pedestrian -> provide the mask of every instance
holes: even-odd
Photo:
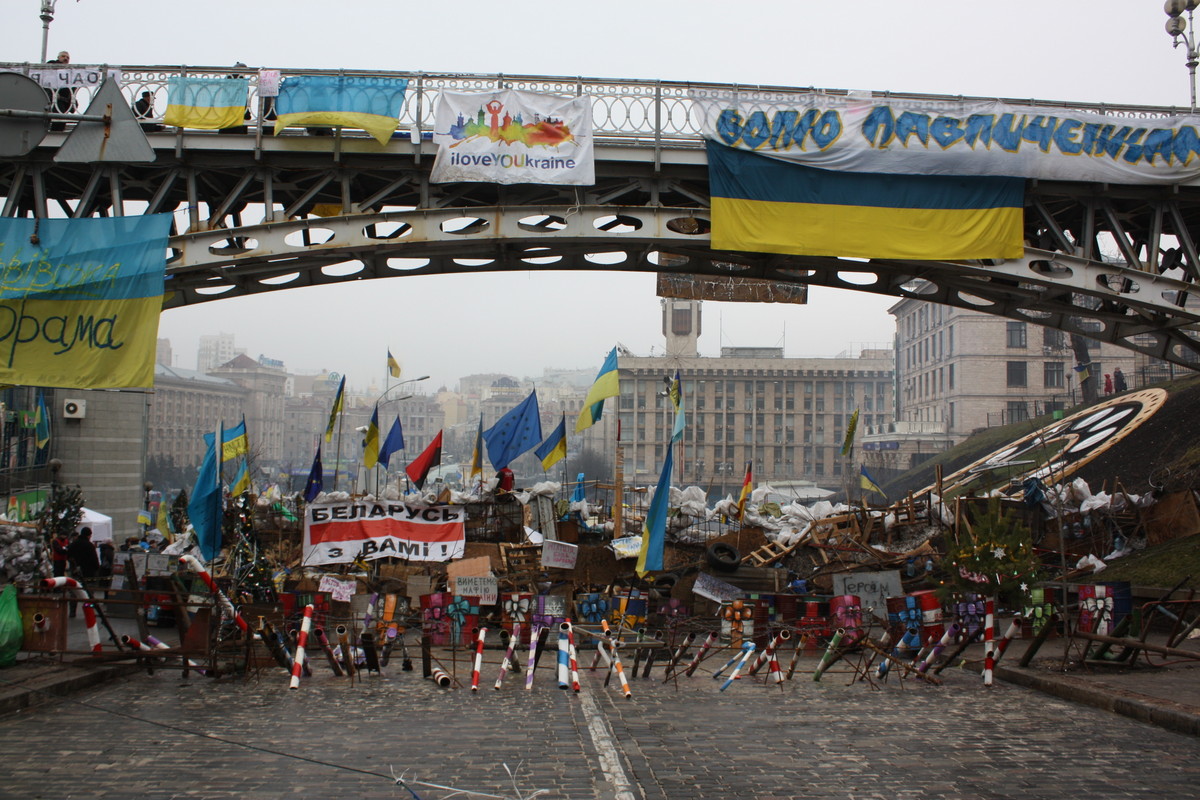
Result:
[[[1114,371],[1113,375],[1114,389],[1115,393],[1124,393],[1128,388],[1122,369],[1118,367]]]
[[[68,554],[76,572],[86,585],[98,576],[100,568],[100,561],[95,545],[91,539],[93,530],[85,526],[79,532],[68,548]]]
[[[144,131],[151,132],[162,131],[163,125],[151,121],[155,115],[153,94],[149,91],[143,91],[138,99],[133,103],[132,108],[136,118],[141,122],[141,127]]]
[[[1112,375],[1106,373],[1104,376],[1104,395],[1111,395],[1113,392],[1113,382]]]
[[[53,572],[53,576],[58,577],[63,577],[67,575],[69,554],[68,556],[70,540],[64,531],[60,531],[54,537],[51,542],[51,555]]]
[[[512,470],[508,466],[504,466],[497,473],[498,482],[497,487],[497,491],[507,493],[512,491],[515,481],[515,476]]]
[[[45,89],[50,101],[50,111],[55,113],[68,114],[75,113],[77,108],[75,89],[67,86],[54,89]],[[59,52],[56,58],[47,63],[53,65],[68,65],[70,61],[70,54],[65,50]],[[65,120],[51,120],[50,131],[65,131]],[[69,84],[70,77],[68,72],[67,80]]]

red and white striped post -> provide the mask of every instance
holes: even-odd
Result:
[[[718,640],[719,636],[718,632],[712,630],[708,635],[687,668],[684,672],[686,676],[691,677],[715,642]]]
[[[244,634],[249,634],[249,627],[228,598],[220,589],[207,571],[197,558],[191,555],[185,555],[180,558],[180,563],[196,574],[205,584],[216,599],[221,609],[222,619],[231,619]]]
[[[299,688],[301,676],[305,662],[307,641],[311,629],[314,607],[311,603],[304,607],[304,614],[297,640],[289,689],[295,689]]]
[[[485,644],[485,639],[487,630],[486,627],[479,627],[477,635],[474,660],[471,676],[471,692],[477,692],[478,690],[482,661],[482,657]]]
[[[502,662],[498,676],[494,685],[494,690],[500,690],[505,674],[512,669],[514,651],[516,644],[520,639],[521,627],[520,623],[513,622],[513,628],[508,643],[505,655]]]
[[[984,686],[993,686],[993,674],[995,662],[994,625],[994,608],[995,602],[993,598],[988,598],[985,603],[984,642],[985,663],[983,674]]]

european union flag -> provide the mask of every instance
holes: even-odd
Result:
[[[378,462],[382,464],[386,470],[389,466],[391,455],[404,450],[405,446],[402,427],[399,419],[397,415],[385,440],[379,448]]]
[[[535,390],[523,402],[507,413],[492,427],[483,433],[489,459],[495,469],[499,470],[507,466],[520,455],[538,446],[543,439]]]
[[[321,447],[319,442],[318,446],[307,481],[303,496],[306,503],[311,503],[323,491],[323,467],[321,459]]]

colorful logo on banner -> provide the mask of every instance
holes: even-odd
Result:
[[[443,92],[439,97],[435,121],[435,141],[440,145],[431,178],[435,182],[487,182],[505,184],[535,183],[540,184],[591,185],[595,182],[590,96],[564,98],[560,96],[511,90],[470,93]]]
[[[0,219],[0,356],[0,383],[73,388],[152,387],[158,323],[162,305],[166,254],[171,215],[76,219]]]
[[[957,176],[995,176],[1136,184],[1179,183],[1200,177],[1200,116],[1141,118],[1094,114],[1063,107],[1011,105],[997,101],[936,102],[890,98],[885,101],[859,97],[809,94],[785,95],[696,93],[691,98],[705,137],[725,145],[831,170],[876,173]]]
[[[303,562],[307,566],[392,557],[416,561],[446,561],[464,556],[466,511],[463,507],[409,505],[395,502],[361,502],[346,501],[308,505],[305,511]]]

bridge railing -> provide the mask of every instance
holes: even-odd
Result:
[[[281,69],[282,78],[294,75],[336,75],[408,78],[409,88],[399,120],[398,138],[429,138],[433,131],[437,97],[444,91],[468,92],[508,88],[570,96],[587,95],[592,98],[594,135],[599,145],[676,148],[700,148],[700,117],[692,103],[692,96],[722,97],[752,92],[765,94],[780,102],[814,95],[847,96],[848,90],[795,87],[523,75],[297,69]],[[99,74],[115,69],[121,72],[123,93],[131,106],[145,92],[151,92],[155,114],[144,121],[159,124],[168,102],[167,79],[181,75],[216,78],[232,75],[249,79],[247,126],[273,129],[270,102],[263,102],[259,94],[259,71],[250,67],[73,65],[69,68]],[[903,99],[939,103],[1001,100],[1011,104],[1042,105],[1095,113],[1147,118],[1163,118],[1187,112],[1173,107],[1120,105],[1036,100],[1028,98],[995,98],[884,92],[873,92],[875,99]],[[0,63],[0,70],[26,74],[55,67],[36,63]],[[84,85],[76,89],[77,112],[85,110],[95,88]],[[345,135],[367,137],[365,133],[347,131]],[[300,129],[294,129],[284,135],[304,135]]]

